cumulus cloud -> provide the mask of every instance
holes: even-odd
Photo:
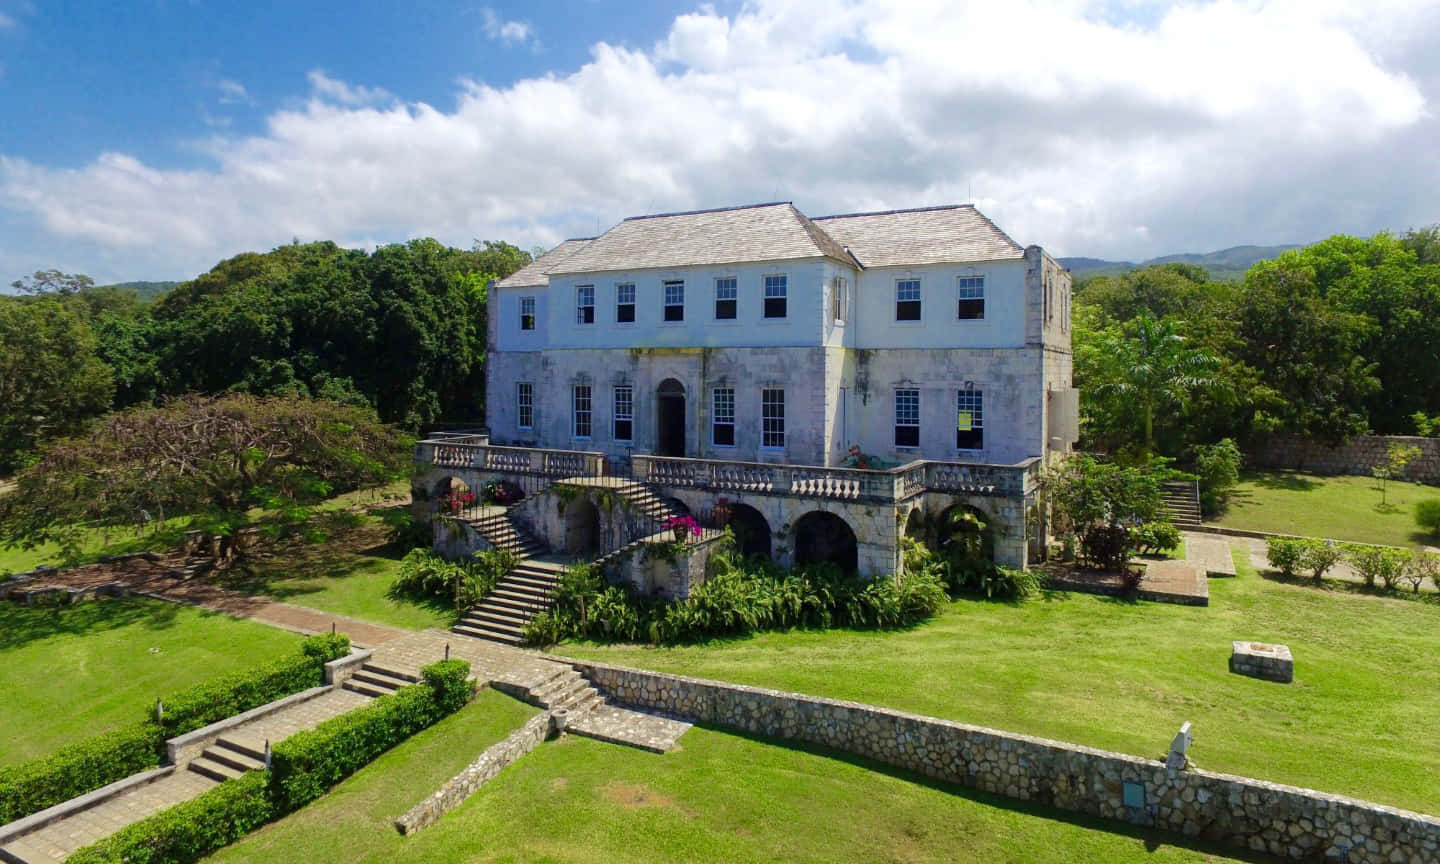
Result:
[[[533,29],[528,22],[517,20],[505,20],[491,8],[486,7],[481,10],[484,31],[487,38],[504,42],[525,43],[533,37]]]
[[[0,154],[0,202],[62,250],[128,262],[127,277],[192,275],[225,255],[305,237],[357,243],[427,234],[460,245],[476,237],[506,239],[525,247],[596,231],[629,214],[787,198],[818,214],[973,200],[1022,243],[1040,242],[1056,253],[1135,258],[1238,244],[1311,241],[1336,231],[1363,233],[1437,221],[1440,177],[1426,169],[1440,129],[1429,105],[1440,87],[1440,61],[1426,48],[1440,38],[1440,19],[1430,1],[1379,0],[1385,8],[1363,15],[1335,0],[1235,0],[1167,6],[1118,0],[1014,0],[1010,3],[864,0],[755,0],[728,17],[707,6],[677,17],[663,38],[646,49],[598,43],[572,71],[497,86],[462,81],[453,108],[442,109],[310,73],[311,100],[272,114],[262,135],[213,139],[208,170],[163,170],[111,152],[82,167],[56,167]]]

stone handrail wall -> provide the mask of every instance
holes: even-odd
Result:
[[[552,721],[550,714],[546,712],[533,717],[519,729],[488,749],[474,762],[448,781],[436,792],[395,820],[396,829],[403,835],[409,835],[435,824],[447,813],[459,806],[502,770],[533,750],[544,740]]]
[[[1386,462],[1388,447],[1393,443],[1418,447],[1422,454],[1407,468],[1406,479],[1440,485],[1440,439],[1410,436],[1358,436],[1338,445],[1303,436],[1276,435],[1254,446],[1246,454],[1247,467],[1304,471],[1319,474],[1371,475],[1372,470]]]
[[[1440,819],[1337,795],[1201,770],[1170,769],[1157,761],[866,705],[581,661],[568,661],[615,703],[661,711],[694,721],[777,739],[812,744],[860,756],[940,780],[1062,809],[1164,829],[1292,859],[1346,860],[1360,864],[1402,861],[1420,864],[1440,863]]]
[[[490,445],[481,441],[465,442],[454,440],[426,440],[416,444],[415,461],[444,467],[533,474],[553,477],[602,476],[606,473],[606,458],[604,453]]]

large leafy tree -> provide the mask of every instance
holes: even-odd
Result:
[[[77,430],[86,419],[107,410],[115,387],[108,367],[96,357],[97,342],[94,334],[81,315],[69,305],[53,298],[30,300],[0,298],[0,473],[15,469],[39,440]]]
[[[81,526],[134,524],[175,515],[191,515],[221,538],[232,538],[236,529],[248,523],[253,507],[289,512],[334,493],[385,482],[403,471],[408,457],[408,441],[395,428],[378,423],[369,409],[294,396],[274,397],[230,394],[220,398],[189,396],[111,415],[82,435],[48,443],[37,462],[16,475],[17,491],[0,499],[0,533],[10,545],[32,546],[53,541],[73,551]],[[233,545],[221,543],[221,555],[228,558]]]

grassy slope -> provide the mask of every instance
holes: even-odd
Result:
[[[1049,812],[1013,809],[1013,803],[956,792],[850,762],[702,729],[687,733],[680,750],[661,756],[573,737],[547,743],[507,770],[439,824],[410,838],[400,838],[390,822],[524,719],[530,709],[489,692],[467,710],[395,749],[315,804],[211,857],[214,862],[286,861],[407,862],[609,862],[870,861],[1066,862],[1078,860],[1164,864],[1226,860],[1162,844],[1149,852],[1143,836],[1090,820],[1062,821]]]
[[[1387,485],[1386,504],[1382,506],[1379,480],[1365,477],[1308,475],[1290,472],[1266,472],[1247,476],[1238,487],[1228,510],[1216,523],[1227,527],[1401,546],[1440,542],[1418,530],[1413,517],[1415,501],[1440,497],[1440,489],[1412,483],[1392,482]]]
[[[705,645],[668,648],[566,644],[557,653],[628,665],[884,705],[972,723],[1151,757],[1161,756],[1182,721],[1194,721],[1197,744],[1192,756],[1201,766],[1434,812],[1440,808],[1440,751],[1421,745],[1440,710],[1440,665],[1435,662],[1440,603],[1327,592],[1258,578],[1244,554],[1236,554],[1239,579],[1210,581],[1212,605],[1207,608],[1131,603],[1084,595],[1053,594],[1018,606],[959,600],[938,619],[907,632],[789,632]],[[1226,667],[1234,638],[1287,643],[1296,657],[1297,681],[1288,687],[1233,675]]]
[[[285,631],[223,615],[152,600],[133,598],[80,603],[69,607],[38,609],[0,601],[0,666],[4,697],[0,702],[0,765],[46,755],[64,744],[143,718],[156,698],[218,675],[244,669],[296,650],[298,637]]]

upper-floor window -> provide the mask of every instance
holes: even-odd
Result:
[[[635,319],[636,290],[634,283],[619,283],[616,287],[616,323],[633,323]]]
[[[735,446],[735,389],[727,387],[720,387],[712,390],[712,443],[717,446]]]
[[[787,275],[770,275],[764,277],[764,299],[763,316],[767,319],[781,319],[787,317],[787,294],[788,290]]]
[[[737,304],[738,300],[737,281],[733,276],[715,279],[715,311],[714,316],[716,320],[734,320],[737,316]]]
[[[1062,292],[1061,328],[1062,332],[1068,332],[1070,327],[1071,315],[1071,292],[1067,289]]]
[[[918,389],[896,389],[895,395],[894,441],[897,448],[919,447],[920,401],[920,393]]]
[[[985,280],[983,275],[979,276],[962,276],[957,278],[958,319],[983,319],[985,315]]]
[[[783,448],[785,444],[785,390],[766,388],[762,390],[762,427],[761,446],[767,448]]]
[[[536,322],[536,298],[532,296],[529,296],[520,298],[520,329],[523,331],[531,331],[535,330]]]
[[[848,279],[842,275],[833,279],[830,285],[830,302],[832,319],[836,322],[843,322],[846,316],[848,299]]]
[[[528,430],[533,429],[534,421],[534,401],[533,382],[517,382],[516,387],[517,421],[517,428],[521,430]]]
[[[633,389],[629,386],[618,386],[614,389],[613,408],[613,438],[617,441],[633,441]]]
[[[684,290],[685,286],[683,281],[665,281],[663,285],[664,298],[663,321],[684,321]]]
[[[593,285],[581,285],[576,287],[576,324],[593,324],[595,320],[595,290]]]
[[[984,422],[983,399],[983,391],[971,389],[957,391],[957,419],[956,448],[963,450],[980,450],[984,447],[983,430]]]
[[[591,438],[593,429],[592,422],[592,390],[591,385],[585,384],[574,385],[572,397],[572,413],[574,438]]]
[[[920,279],[901,279],[896,281],[896,302],[895,321],[921,321],[922,308]]]

